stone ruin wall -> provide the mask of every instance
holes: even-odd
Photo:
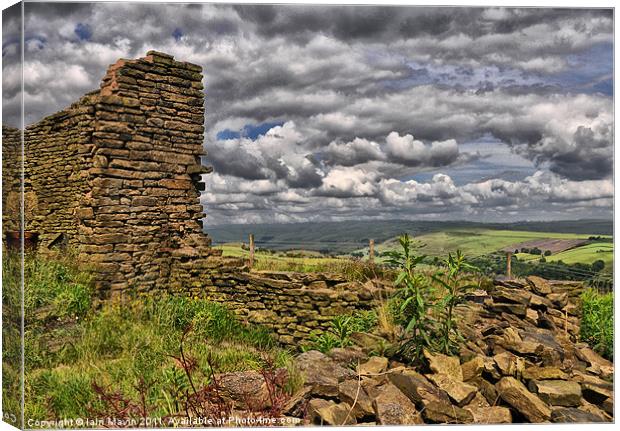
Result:
[[[89,191],[88,170],[92,162],[92,131],[94,123],[94,107],[93,96],[87,95],[66,109],[49,116],[37,123],[29,126],[23,131],[25,144],[24,151],[24,211],[25,231],[36,232],[43,249],[77,243],[78,225],[75,215],[83,200],[83,196]],[[3,126],[3,235],[10,231],[19,231],[21,226],[20,213],[21,131],[14,128]]]
[[[20,186],[21,144],[21,134],[20,130],[2,125],[2,212],[3,234],[3,241],[5,236],[6,232],[14,231],[18,231],[20,227],[19,213],[20,209]]]
[[[306,340],[313,331],[323,331],[327,330],[333,317],[359,310],[369,310],[375,308],[386,297],[387,288],[369,283],[349,282],[339,274],[312,273],[254,272],[233,270],[225,266],[210,269],[199,265],[189,265],[186,267],[176,266],[176,273],[169,290],[174,293],[209,299],[224,304],[236,313],[243,321],[264,326],[272,330],[280,342],[299,347],[300,343]],[[213,266],[216,261],[212,260],[208,262]]]
[[[41,251],[59,245],[68,245],[77,251],[80,258],[95,268],[98,290],[106,295],[117,295],[128,289],[149,290],[165,282],[175,260],[194,256],[207,257],[213,253],[208,237],[201,232],[202,207],[199,202],[200,175],[206,171],[199,161],[203,151],[203,109],[204,97],[200,66],[177,61],[165,54],[150,51],[144,59],[120,60],[109,68],[98,91],[91,92],[66,109],[24,129],[25,166],[24,170],[25,230],[38,233]],[[16,136],[17,130],[4,128],[2,133],[8,137]],[[14,187],[3,194],[14,196]]]
[[[270,326],[284,343],[296,344],[315,329],[325,329],[333,316],[361,308],[371,308],[376,300],[366,287],[345,282],[339,275],[311,274],[253,273],[238,259],[220,257],[221,252],[210,247],[210,239],[202,230],[203,208],[199,201],[202,174],[210,172],[201,163],[203,148],[204,93],[200,66],[178,61],[166,54],[150,51],[145,58],[134,60],[120,60],[109,68],[99,90],[89,93],[68,108],[25,128],[24,134],[25,170],[24,190],[26,230],[39,233],[38,251],[44,253],[59,246],[77,251],[77,258],[92,269],[98,293],[103,298],[122,297],[126,292],[142,293],[162,291],[207,298],[224,303],[246,321]],[[3,127],[3,202],[19,201],[19,168],[20,130]],[[5,230],[19,230],[18,208],[3,215]]]
[[[76,216],[82,229],[78,238],[80,253],[86,253],[101,275],[98,281],[114,294],[130,289],[138,292],[166,288],[171,268],[175,263],[194,258],[204,259],[213,254],[208,237],[202,233],[203,209],[199,202],[201,174],[207,172],[200,162],[203,151],[204,94],[200,66],[178,61],[165,54],[149,52],[145,58],[137,60],[120,60],[109,68],[102,82],[95,109],[92,162],[89,172],[91,188]]]

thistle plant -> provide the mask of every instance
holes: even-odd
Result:
[[[443,263],[445,270],[432,276],[433,280],[445,288],[445,295],[437,304],[441,318],[439,344],[438,349],[445,354],[449,354],[453,353],[457,346],[458,341],[463,341],[453,317],[454,309],[458,304],[465,302],[465,294],[472,289],[478,287],[478,283],[476,282],[475,273],[479,271],[476,267],[467,263],[464,256],[459,249],[455,254],[450,253]]]
[[[432,288],[427,277],[423,273],[416,271],[416,268],[427,256],[414,253],[422,245],[414,241],[405,233],[399,239],[401,249],[384,253],[388,257],[387,263],[396,268],[399,272],[394,284],[398,289],[396,295],[398,302],[398,312],[408,338],[401,346],[401,354],[409,356],[415,361],[421,358],[423,349],[432,345],[432,327],[428,312],[431,306]]]

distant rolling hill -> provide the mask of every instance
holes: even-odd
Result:
[[[257,246],[277,250],[293,249],[320,250],[342,253],[347,253],[367,246],[369,239],[374,239],[377,244],[385,242],[405,232],[417,236],[440,232],[460,230],[465,234],[469,231],[474,236],[477,229],[492,230],[561,233],[583,235],[613,235],[613,222],[605,220],[579,220],[538,222],[482,223],[462,221],[422,221],[390,220],[354,221],[338,222],[316,222],[281,224],[258,224],[206,226],[205,230],[213,239],[216,244],[235,242],[247,242],[250,233],[254,233]]]

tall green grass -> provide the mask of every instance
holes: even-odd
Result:
[[[93,382],[136,399],[140,394],[137,386],[141,381],[148,386],[146,403],[155,407],[154,415],[164,416],[178,411],[177,401],[179,392],[189,382],[177,360],[184,334],[183,352],[196,363],[196,377],[207,381],[212,373],[262,369],[266,362],[292,370],[292,357],[288,351],[278,346],[266,329],[243,324],[225,306],[202,299],[164,295],[131,299],[124,303],[106,303],[95,309],[91,300],[93,294],[89,276],[77,268],[66,258],[45,258],[30,256],[26,261],[25,307],[27,315],[25,337],[26,362],[25,379],[26,404],[25,417],[32,420],[55,420],[64,418],[89,417],[100,401],[92,386]],[[5,260],[5,270],[15,263]]]
[[[613,293],[601,294],[592,289],[588,289],[582,295],[582,317],[580,331],[581,340],[585,341],[599,353],[608,359],[613,360],[613,345],[614,341],[613,334],[614,319],[613,310]]]
[[[2,392],[3,420],[17,427],[22,427],[21,420],[21,302],[21,270],[20,259],[17,254],[7,254],[7,249],[3,250],[2,298]]]

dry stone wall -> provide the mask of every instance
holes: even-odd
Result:
[[[40,253],[59,247],[77,251],[77,258],[92,268],[97,289],[102,298],[122,297],[127,292],[144,294],[163,291],[208,298],[225,304],[245,320],[271,327],[283,343],[295,344],[306,338],[311,331],[325,329],[335,315],[373,306],[375,298],[366,285],[348,283],[336,274],[250,273],[242,260],[222,257],[202,230],[203,209],[199,201],[202,175],[210,171],[200,164],[203,151],[204,94],[200,66],[176,60],[168,54],[151,51],[144,58],[133,60],[122,59],[109,67],[99,90],[89,93],[68,108],[24,129],[24,187],[26,230],[38,234]],[[3,127],[4,185],[3,200],[19,203],[20,130]],[[11,213],[6,213],[5,230],[20,230],[18,205]]]
[[[83,202],[83,198],[89,190],[88,169],[91,163],[93,145],[91,139],[94,123],[94,97],[87,95],[67,109],[47,117],[38,123],[26,128],[24,134],[25,147],[24,158],[24,180],[25,230],[39,233],[39,241],[48,247],[54,244],[64,245],[70,240],[75,244],[78,232],[78,225],[75,214]]]
[[[313,273],[272,272],[241,272],[225,266],[213,267],[217,260],[210,260],[209,266],[191,265],[184,267],[177,267],[171,281],[170,288],[174,293],[209,299],[226,305],[245,321],[270,328],[282,343],[296,346],[308,339],[311,333],[328,329],[333,318],[338,315],[351,313],[357,310],[374,309],[387,295],[387,287],[371,283],[349,282],[342,276],[337,274]]]
[[[75,244],[78,231],[74,214],[82,202],[82,197],[89,191],[88,170],[92,159],[91,154],[92,146],[91,139],[94,115],[93,96],[87,95],[68,108],[45,118],[36,124],[26,127],[24,134],[24,210],[25,231],[36,232],[41,243],[48,247],[53,244],[71,242]],[[8,231],[19,231],[21,224],[20,216],[21,132],[17,129],[3,127],[3,203],[5,203],[4,222],[4,234]]]

